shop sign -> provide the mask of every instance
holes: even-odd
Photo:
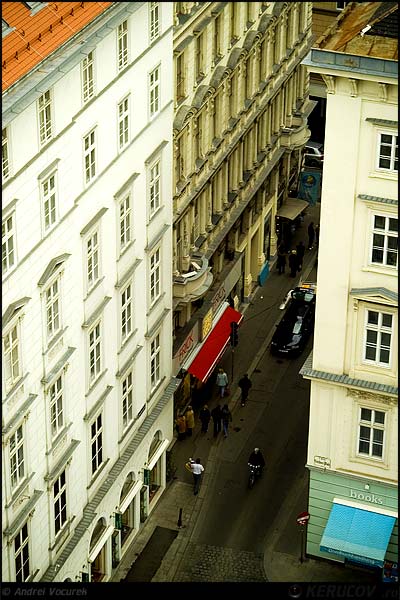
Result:
[[[191,351],[194,347],[198,340],[198,323],[196,323],[190,332],[187,336],[182,344],[174,356],[173,360],[174,364],[174,373],[178,373],[180,370],[182,365]]]
[[[122,530],[122,515],[120,512],[116,512],[115,515],[115,523],[114,525],[115,529],[120,530]]]
[[[236,284],[240,278],[242,274],[242,268],[243,254],[242,252],[239,258],[214,296],[211,301],[212,310],[214,315],[221,304],[225,300]]]
[[[201,341],[203,341],[211,330],[212,329],[213,317],[213,310],[211,307],[209,310],[203,318],[202,320],[201,331]]]
[[[360,492],[357,490],[350,489],[350,496],[352,499],[356,499],[373,503],[381,505],[383,505],[383,501],[382,497],[377,496],[374,494]]]
[[[144,485],[149,485],[150,483],[150,470],[148,469],[144,469],[143,476],[143,481]]]

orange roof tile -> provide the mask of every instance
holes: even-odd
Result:
[[[50,2],[35,14],[31,16],[31,11],[21,2],[2,2],[2,18],[10,27],[16,29],[5,36],[2,40],[2,88],[3,92],[58,48],[109,7],[114,2]]]

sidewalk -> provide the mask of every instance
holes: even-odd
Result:
[[[179,581],[179,569],[196,525],[201,526],[202,507],[217,470],[215,464],[218,458],[219,446],[223,441],[221,434],[214,440],[212,421],[206,434],[201,434],[197,414],[196,425],[192,437],[174,444],[171,457],[177,468],[174,480],[169,484],[113,575],[111,581],[122,581],[134,562],[140,554],[157,526],[178,530],[178,535],[170,546],[151,582],[166,582]],[[274,521],[277,525],[271,538],[266,541],[264,555],[264,568],[266,580],[274,582],[319,581],[326,582],[349,581],[369,582],[370,574],[330,562],[300,557],[301,528],[296,522],[296,515],[307,508],[308,474],[304,469],[304,474],[296,484],[296,493],[287,497]],[[236,371],[230,385],[232,392],[228,404],[233,416],[233,424],[241,412],[240,391],[237,386],[238,379],[246,372],[251,376],[269,345],[277,322],[282,315],[277,308],[288,291],[302,280],[307,280],[315,267],[316,253],[315,247],[312,251],[306,250],[302,274],[295,278],[290,278],[287,272],[279,276],[274,266],[263,287],[257,288],[251,302],[241,307],[241,312],[246,313],[244,323],[239,333],[239,344],[235,351],[235,364],[241,366]],[[192,476],[183,467],[189,457],[200,457],[205,469],[199,495],[193,496]],[[293,235],[292,248],[302,239],[307,246],[307,227],[310,222],[318,223],[320,204],[309,208],[303,224]],[[231,379],[231,354],[226,352],[220,363]],[[255,355],[255,341],[257,337],[263,340]],[[211,410],[216,402],[216,393],[208,403]],[[182,518],[179,528],[178,521],[181,508]]]

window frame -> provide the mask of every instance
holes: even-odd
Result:
[[[88,352],[87,359],[89,388],[92,387],[102,374],[103,364],[103,342],[102,319],[100,316],[88,330],[87,335],[87,342]],[[94,334],[93,340],[91,338],[92,334]]]
[[[95,287],[95,286],[101,277],[101,251],[100,228],[100,224],[91,230],[84,238],[85,250],[85,281],[87,294]],[[90,241],[97,235],[97,241],[90,250],[88,247]],[[97,268],[97,276],[92,275],[90,278],[90,273],[96,273]],[[94,261],[94,256],[97,259]]]
[[[119,255],[121,255],[133,240],[132,233],[132,229],[133,225],[132,220],[132,195],[130,191],[124,194],[118,201],[118,233]],[[129,203],[129,208],[126,207],[127,200]]]
[[[159,384],[161,380],[161,346],[160,339],[161,335],[159,330],[153,337],[150,342],[150,392],[152,392],[156,389]],[[153,344],[157,344],[155,348],[153,348]]]
[[[87,134],[83,136],[83,156],[84,178],[84,183],[85,187],[91,184],[92,181],[96,178],[97,164],[97,134],[96,127],[93,127]],[[86,140],[88,140],[88,146],[86,149]],[[87,162],[88,157],[90,162],[88,164]],[[92,135],[93,137],[93,142],[92,139]]]
[[[86,104],[90,99],[94,97],[95,93],[95,50],[91,50],[82,60],[81,65],[82,91],[82,98],[83,104]]]
[[[63,529],[68,521],[67,485],[67,477],[66,468],[64,468],[53,483],[52,490],[53,488],[53,519],[55,536],[57,536]],[[64,482],[61,481],[62,476],[64,476]],[[58,490],[55,489],[58,483]]]
[[[58,274],[46,287],[43,292],[45,313],[46,333],[47,344],[55,337],[62,328],[62,306],[61,283],[61,274]],[[50,317],[52,326],[49,328],[49,308],[51,311],[51,317]],[[53,323],[58,320],[58,324],[56,327]],[[58,290],[53,291],[54,286],[56,286]],[[49,299],[49,293],[51,293],[51,297]],[[54,305],[56,305],[55,310],[53,310]]]
[[[5,182],[11,177],[11,168],[10,151],[9,128],[7,126],[2,128],[2,177]]]
[[[176,102],[179,103],[186,98],[186,68],[185,51],[182,51],[176,58],[176,69],[175,67],[176,79],[175,86]]]
[[[103,431],[103,411],[100,411],[97,415],[92,421],[90,425],[90,443],[91,465],[91,477],[95,476],[95,475],[99,470],[104,462]],[[100,461],[96,460],[100,454]],[[94,461],[96,466],[94,469]],[[96,452],[93,455],[93,450]]]
[[[397,139],[397,149],[398,147],[398,133],[392,130],[379,129],[377,132],[376,157],[375,164],[375,170],[380,173],[394,174],[398,174],[398,169],[395,168],[395,160],[399,160],[395,158],[396,141]],[[390,159],[389,157],[390,164],[389,168],[381,167],[379,163],[382,156],[381,154],[382,140],[383,135],[392,136],[391,150]],[[384,156],[384,160],[388,160],[388,158]]]
[[[372,219],[370,234],[369,261],[368,261],[370,266],[377,266],[394,270],[397,270],[398,262],[398,253],[397,249],[398,239],[398,231],[390,230],[389,227],[390,220],[396,220],[398,224],[398,218],[396,214],[381,213],[375,210],[376,211],[371,211],[371,221]],[[378,246],[374,245],[374,239],[375,235],[380,235],[384,237],[383,254],[382,262],[374,261],[373,258],[373,254],[374,248],[378,248]],[[390,249],[390,251],[396,254],[396,265],[391,265],[387,263],[388,245],[389,238],[395,238],[397,241],[395,249]],[[380,217],[385,219],[385,229],[380,229],[375,226],[375,217]]]
[[[39,144],[42,148],[47,142],[51,140],[53,136],[53,99],[52,90],[48,88],[47,92],[43,92],[37,101],[38,126],[39,132]],[[46,98],[47,94],[49,98]]]
[[[117,118],[118,126],[117,130],[118,140],[118,147],[119,153],[126,148],[130,141],[130,94],[127,94],[117,105]],[[121,142],[121,137],[123,138],[122,143]],[[122,132],[120,131],[122,126]]]
[[[154,306],[154,305],[158,300],[161,296],[161,245],[158,245],[151,253],[149,257],[149,293],[150,307]]]
[[[155,40],[159,38],[161,34],[161,28],[160,26],[161,22],[160,18],[161,8],[161,2],[149,2],[149,36],[150,44],[152,44]]]
[[[48,387],[49,408],[50,432],[52,440],[56,439],[65,426],[65,395],[64,376],[62,372]],[[59,381],[60,383],[59,389],[56,389],[57,385]],[[52,389],[55,388],[55,392],[53,395]]]
[[[362,357],[362,363],[365,365],[370,365],[381,368],[392,369],[393,353],[394,323],[395,316],[392,312],[384,311],[380,307],[379,309],[365,306],[365,312],[363,330]],[[366,358],[367,349],[372,346],[371,342],[368,342],[367,337],[367,331],[377,331],[377,341],[375,345],[375,354],[379,356],[382,348],[381,338],[382,340],[382,333],[385,334],[390,335],[390,344],[388,349],[389,359],[387,363],[381,361],[376,359],[374,360]],[[369,313],[378,313],[378,325],[375,327],[372,323],[368,323]],[[391,324],[390,331],[386,327],[382,325],[383,315],[390,316],[391,318]]]
[[[4,382],[6,395],[8,394],[21,379],[23,374],[21,339],[21,329],[19,318],[15,320],[7,327],[2,336],[2,346],[4,366]],[[10,350],[6,352],[5,343],[7,337],[12,336],[12,331],[16,331],[16,344],[11,341]],[[8,353],[10,356],[10,377],[7,377],[8,357]],[[14,348],[16,348],[17,356],[15,361],[12,357]],[[17,375],[14,375],[14,364],[17,364]]]
[[[161,170],[161,157],[158,157],[150,164],[148,168],[149,186],[148,196],[149,208],[149,215],[150,219],[158,212],[161,207],[161,193],[162,189],[161,180],[162,175]],[[157,167],[158,173],[153,177],[153,172]]]
[[[17,263],[16,228],[16,215],[15,210],[3,216],[2,223],[2,265],[3,275],[7,274],[16,267]],[[7,222],[11,219],[11,226],[6,232]],[[12,255],[13,262],[11,264],[9,258]],[[10,251],[10,240],[12,240],[12,247]]]
[[[367,406],[360,406],[358,407],[357,430],[357,440],[356,457],[361,458],[384,462],[386,453],[385,451],[387,432],[387,423],[388,411],[380,410]],[[381,445],[382,449],[382,455],[377,455],[373,454],[373,450],[374,444],[380,444],[374,440],[374,435],[373,433],[375,429],[383,432]],[[361,435],[361,429],[362,427],[370,429],[369,440],[363,439]],[[360,444],[362,441],[369,444],[369,449],[368,453],[360,451]],[[375,413],[382,413],[384,416],[384,424],[375,421]],[[371,411],[371,421],[362,418],[362,411],[364,410]]]
[[[133,280],[130,280],[123,288],[120,293],[120,328],[121,344],[122,346],[130,336],[134,330],[133,323],[133,317],[134,313],[133,308]],[[129,297],[126,295],[129,288]]]
[[[134,421],[133,406],[134,401],[133,384],[134,378],[133,369],[130,369],[121,379],[120,387],[121,393],[121,414],[122,432],[126,431]],[[127,382],[125,387],[125,382]]]
[[[14,536],[13,541],[14,566],[15,570],[15,581],[19,583],[25,582],[29,579],[30,575],[30,544],[29,537],[28,521],[26,521],[23,526],[19,529],[18,533]],[[23,551],[27,545],[27,559],[21,561],[21,567],[19,570],[17,567],[17,558],[21,553],[23,556]],[[24,567],[27,563],[28,567],[28,573],[21,578],[18,577],[18,574],[25,571]],[[20,540],[20,546],[17,553],[16,542],[16,541],[19,536]],[[26,529],[26,536],[22,540],[23,530]]]
[[[11,490],[14,491],[26,478],[26,446],[25,427],[22,421],[15,429],[13,433],[9,437],[8,443],[9,455],[10,481]],[[14,449],[11,447],[12,441],[17,435],[20,430],[21,432],[21,436],[20,440],[16,440]],[[20,452],[23,454],[21,459]],[[14,458],[15,460],[15,467],[14,464]],[[21,471],[22,466],[22,473]]]
[[[42,223],[43,235],[47,234],[58,222],[58,186],[57,169],[54,170],[40,181],[40,195],[41,201]],[[46,227],[46,204],[53,199],[54,197],[54,205],[48,211],[49,215],[48,224]],[[50,190],[50,180],[54,180],[53,188],[49,191],[45,191],[46,183]],[[52,213],[54,217],[50,217]]]
[[[161,70],[161,63],[160,63],[150,71],[148,75],[148,90],[149,112],[149,118],[152,119],[160,112],[160,103],[161,97],[160,92]],[[157,75],[157,77],[154,76]]]
[[[128,65],[129,61],[129,52],[128,19],[126,19],[118,25],[117,30],[117,52],[118,60],[117,69],[119,73]]]

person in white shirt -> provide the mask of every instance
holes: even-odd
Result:
[[[191,472],[192,472],[194,481],[194,495],[197,495],[199,490],[201,478],[201,476],[204,471],[204,467],[202,466],[200,458],[198,458],[194,461],[190,460],[189,464]]]

